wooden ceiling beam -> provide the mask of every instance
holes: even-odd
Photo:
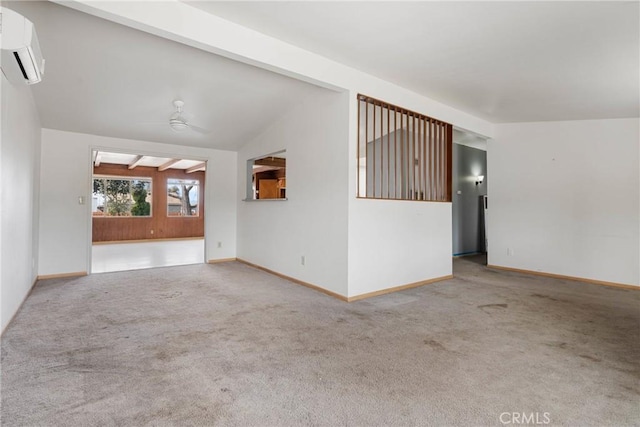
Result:
[[[286,160],[285,158],[273,157],[265,157],[267,158],[263,158],[254,160],[254,165],[263,166],[281,167],[282,168],[286,167]]]
[[[187,169],[186,168],[186,173],[192,173],[197,171],[204,170],[206,166],[206,162],[201,162],[203,163],[200,163]]]
[[[266,166],[255,166],[252,171],[254,175],[255,174],[270,171],[278,170],[282,169],[278,167]]]
[[[131,162],[129,163],[128,168],[130,170],[131,170],[138,166],[145,156],[141,155],[139,155],[135,157],[135,159]]]
[[[171,159],[158,167],[158,171],[160,172],[164,171],[168,169],[172,166],[182,160],[180,159]]]

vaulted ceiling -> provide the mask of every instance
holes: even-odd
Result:
[[[502,122],[639,117],[640,34],[639,2],[231,2],[187,1],[189,5],[272,36],[372,74],[492,122]],[[47,63],[46,78],[32,88],[43,127],[100,135],[186,145],[236,150],[304,99],[323,89],[288,77],[222,57],[49,2],[2,2],[34,22]],[[185,100],[185,116],[192,124],[211,130],[206,135],[191,131],[176,133],[168,125],[175,99]]]
[[[46,64],[46,73],[42,82],[33,86],[33,93],[43,127],[105,136],[144,140],[174,144],[236,150],[279,117],[297,105],[308,95],[324,89],[268,71],[228,59],[49,2],[29,1],[25,2],[3,2],[3,5],[15,10],[34,22]],[[176,132],[169,127],[169,119],[174,110],[173,99],[183,99],[186,120],[210,131],[207,135],[192,131]]]
[[[407,2],[242,1],[186,1],[192,6],[377,76],[492,122],[508,122],[639,117],[640,34],[640,3],[636,1],[558,2],[482,2],[435,1]]]

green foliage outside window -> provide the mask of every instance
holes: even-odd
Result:
[[[124,216],[151,216],[151,205],[148,200],[150,198],[151,180],[147,179],[133,178],[129,179],[125,178],[94,178],[93,183],[93,192],[94,204],[93,209],[94,215],[113,216],[119,217]]]
[[[131,208],[131,214],[134,216],[149,216],[151,211],[151,204],[146,201],[148,193],[146,187],[145,182],[141,181],[137,181],[133,186],[132,196],[133,195],[134,204]]]

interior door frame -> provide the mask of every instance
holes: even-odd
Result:
[[[152,151],[144,150],[132,150],[101,145],[90,145],[88,153],[89,161],[89,179],[87,185],[87,191],[85,198],[86,214],[89,219],[88,224],[87,261],[87,274],[92,274],[92,257],[93,235],[92,199],[93,195],[93,171],[94,163],[93,152],[99,151],[122,154],[169,158],[178,158],[204,162],[205,164],[205,200],[209,197],[206,193],[211,191],[210,186],[206,183],[208,174],[207,171],[210,158],[201,156],[186,156],[173,152]],[[204,259],[201,261],[206,264],[208,259],[207,248],[207,211],[205,203],[204,210]]]

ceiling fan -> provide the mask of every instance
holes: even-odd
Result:
[[[207,134],[211,132],[210,130],[192,124],[185,118],[184,113],[184,101],[180,100],[174,100],[173,105],[176,110],[169,118],[168,124],[173,131],[181,133],[187,131],[192,131],[203,134]],[[154,122],[154,124],[164,124],[167,122]]]

